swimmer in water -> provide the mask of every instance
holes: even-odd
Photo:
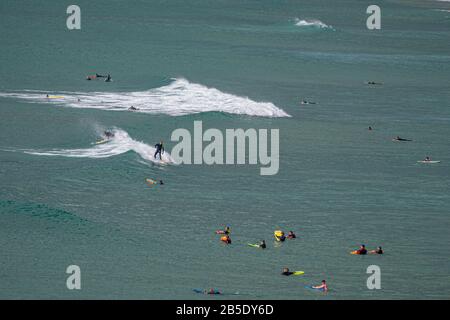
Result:
[[[266,247],[266,245],[265,240],[261,240],[260,245],[259,243],[259,248],[265,249]]]
[[[222,237],[221,236],[220,241],[221,241],[227,244],[231,244],[231,237],[230,239],[229,235],[226,235]]]
[[[289,231],[288,234],[287,238],[290,239],[295,239],[296,237],[295,233],[293,231]]]
[[[208,289],[210,290],[204,290],[203,293],[205,294],[214,295],[218,295],[222,294],[221,292],[212,288]]]
[[[371,254],[382,254],[384,253],[381,246],[378,246],[380,247],[376,247],[378,248],[369,252]]]
[[[316,286],[312,286],[312,288],[316,289],[320,289],[324,291],[325,292],[329,291],[328,290],[328,288],[325,280],[322,280],[321,283],[321,285]]]

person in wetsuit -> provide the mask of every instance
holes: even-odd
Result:
[[[293,231],[289,231],[288,234],[287,238],[290,239],[295,239],[296,237],[295,233]]]
[[[105,137],[109,139],[114,137],[114,133],[110,131],[104,131],[104,133]]]
[[[382,254],[384,253],[381,246],[377,247],[378,248],[369,252],[372,254]]]
[[[108,74],[105,80],[105,82],[111,82],[111,78],[110,74]]]
[[[259,248],[265,249],[266,247],[266,245],[265,240],[261,240],[260,245],[259,243]]]
[[[160,159],[161,161],[162,159],[162,154],[164,154],[164,150],[163,141],[160,141],[160,143],[157,143],[155,146],[156,150],[154,156],[155,160],[157,156],[159,153]]]
[[[394,137],[394,140],[399,141],[412,141],[412,140],[399,137],[398,135],[395,139]]]
[[[363,255],[367,254],[367,251],[364,244],[363,243],[357,251],[356,249],[356,254]]]
[[[281,274],[282,275],[287,276],[289,276],[295,273],[290,271],[289,272],[289,268],[283,268],[283,270]]]

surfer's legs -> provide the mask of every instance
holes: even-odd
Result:
[[[155,154],[154,155],[155,160],[158,154],[159,154],[160,158],[160,160],[162,160],[161,155],[161,150],[156,150]]]

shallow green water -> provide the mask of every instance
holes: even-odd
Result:
[[[1,1],[0,6],[1,46],[0,83],[0,239],[3,257],[0,261],[0,298],[79,298],[196,299],[205,297],[192,292],[192,288],[214,287],[229,293],[239,291],[240,295],[217,297],[213,299],[357,299],[450,298],[449,240],[450,112],[450,12],[450,4],[434,1],[382,1],[382,30],[370,31],[365,28],[367,1],[164,1],[78,1],[82,14],[81,31],[66,30],[66,2]],[[169,152],[174,145],[169,136],[177,127],[192,130],[194,120],[202,120],[204,128],[280,128],[280,170],[276,176],[259,176],[259,166],[156,165],[145,156],[148,149],[163,138]],[[115,128],[126,135],[127,152],[112,151],[106,158],[96,158],[94,143],[103,128]],[[292,117],[250,116],[240,97],[247,97],[262,111],[266,101]],[[82,291],[67,291],[65,269],[70,263],[82,267]],[[375,263],[382,271],[382,290],[368,290],[366,268]],[[381,244],[387,253],[382,256],[354,256],[347,254],[362,242],[372,249]],[[295,230],[298,238],[278,246],[272,242],[274,229]],[[222,246],[213,232],[227,224],[232,227],[232,246]],[[305,284],[317,283],[326,278],[331,291],[325,296],[304,289]],[[86,81],[85,76],[96,73],[111,73],[114,82]],[[283,266],[306,271],[304,276],[292,278],[279,276]],[[144,182],[147,177],[164,178],[165,186],[150,189]],[[269,247],[264,252],[245,245],[265,238]],[[327,26],[300,27],[297,21],[318,19]],[[427,155],[443,162],[434,166],[416,164]],[[66,157],[70,149],[89,149],[88,156]],[[45,93],[65,95],[71,99],[47,101]],[[409,143],[392,143],[391,138],[398,135],[415,140]],[[186,106],[206,108],[206,104],[218,112],[194,112]],[[124,112],[131,105],[137,105],[147,112]],[[318,101],[317,105],[299,105],[302,98]],[[366,86],[368,80],[384,82],[384,86]],[[57,151],[63,156],[37,155]]]

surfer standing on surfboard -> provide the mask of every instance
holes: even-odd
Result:
[[[161,140],[159,144],[158,142],[155,146],[156,150],[154,156],[155,160],[157,156],[159,153],[160,160],[162,160],[162,154],[164,154],[164,150],[163,141]]]

